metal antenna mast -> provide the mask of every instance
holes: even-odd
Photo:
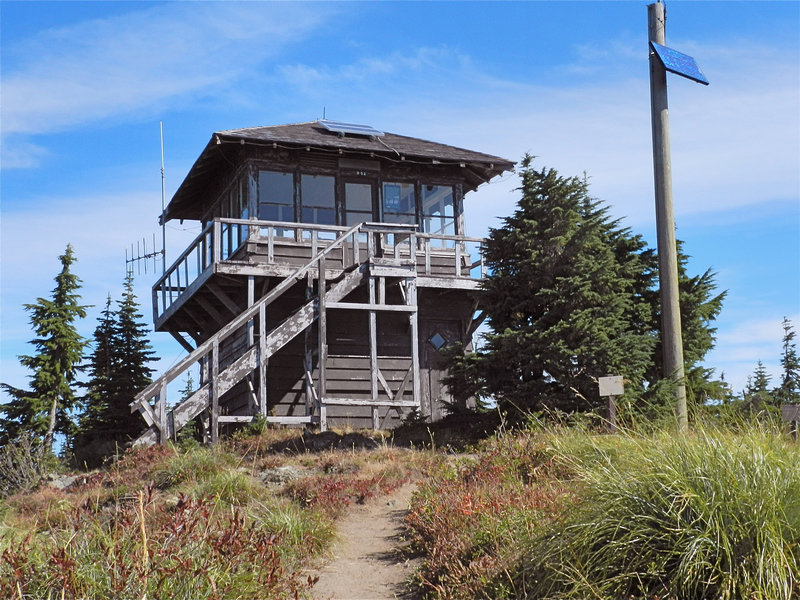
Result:
[[[162,211],[161,215],[162,237],[162,274],[166,273],[166,256],[165,209],[165,199],[166,195],[165,186],[164,146],[163,125],[163,121],[160,121],[160,138],[161,160],[161,197]]]
[[[708,81],[691,57],[665,47],[665,6],[660,2],[648,5],[648,25],[652,133],[658,254],[659,258],[659,282],[662,312],[661,319],[664,374],[675,382],[676,412],[679,431],[685,434],[688,430],[688,413],[686,397],[681,321],[679,299],[677,254],[676,249],[671,171],[670,145],[666,72],[672,72],[706,85]]]

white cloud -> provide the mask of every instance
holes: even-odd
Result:
[[[219,90],[256,69],[262,61],[277,53],[284,45],[297,42],[335,8],[330,5],[317,6],[289,3],[232,3],[171,3],[104,19],[95,19],[67,27],[46,30],[16,47],[5,47],[2,104],[4,135],[50,133],[109,118],[127,118],[172,100]],[[5,167],[29,166],[35,156],[16,145],[4,143]]]

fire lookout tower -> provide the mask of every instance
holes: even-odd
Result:
[[[480,239],[465,236],[463,195],[514,166],[506,159],[419,139],[382,132],[365,126],[321,120],[299,124],[215,132],[166,208],[161,219],[200,220],[203,231],[153,285],[154,329],[171,333],[190,354],[139,394],[131,408],[140,412],[149,427],[136,444],[164,443],[194,418],[202,417],[208,441],[215,442],[222,430],[261,417],[273,423],[384,428],[396,425],[404,414],[416,408],[426,418],[439,419],[448,395],[441,382],[444,367],[438,349],[453,342],[471,343],[484,268]],[[167,386],[199,363],[200,383],[192,395],[168,409]]]

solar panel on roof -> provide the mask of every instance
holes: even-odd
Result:
[[[651,41],[651,46],[656,53],[666,70],[708,86],[709,81],[701,71],[695,61],[691,56],[684,54]]]
[[[318,120],[317,122],[328,130],[343,135],[347,134],[371,137],[381,137],[385,133],[367,125],[356,124],[326,120],[322,120]]]

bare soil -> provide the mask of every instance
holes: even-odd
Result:
[[[319,580],[313,589],[314,599],[319,600],[377,600],[410,599],[414,597],[408,583],[419,561],[406,557],[401,549],[404,518],[408,512],[410,498],[417,484],[409,483],[389,494],[368,500],[365,504],[352,506],[348,514],[339,520],[337,527],[337,539],[332,548],[332,557],[317,573]]]

